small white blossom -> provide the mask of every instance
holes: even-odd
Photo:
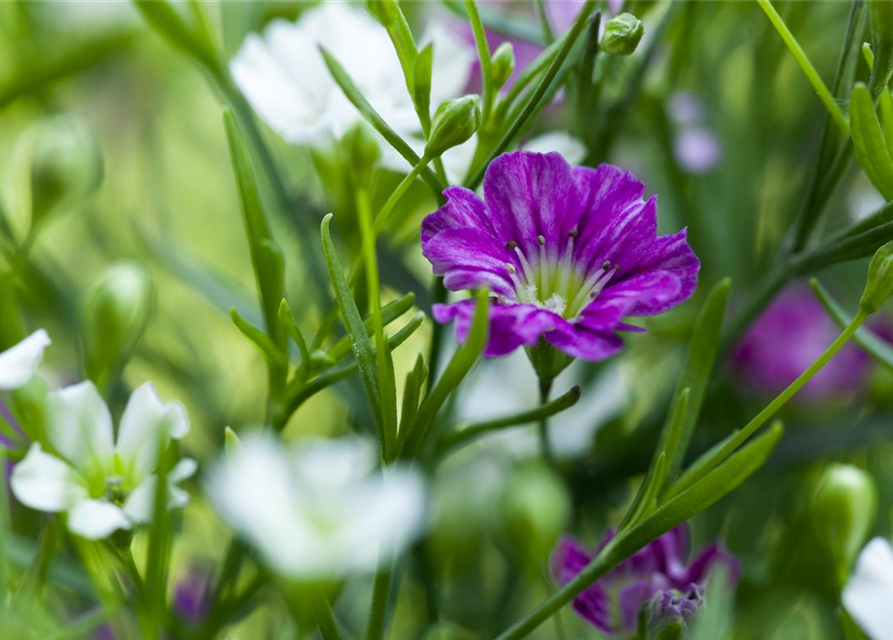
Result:
[[[881,538],[875,538],[868,543],[859,556],[853,573],[842,594],[843,603],[849,613],[871,640],[893,640],[893,548],[888,541]]]
[[[261,554],[270,567],[285,577],[298,581],[337,579],[349,574],[370,572],[375,569],[379,555],[398,552],[419,533],[423,520],[425,497],[423,481],[417,472],[393,467],[383,474],[377,468],[376,449],[370,441],[358,439],[312,440],[291,452],[270,435],[254,434],[241,439],[242,446],[223,460],[211,474],[209,494],[222,518]]]
[[[386,30],[361,8],[344,2],[325,2],[304,12],[295,23],[277,19],[267,27],[263,35],[250,34],[229,64],[233,78],[248,100],[264,120],[288,142],[295,144],[313,144],[340,137],[362,118],[331,77],[318,47],[324,45],[344,68],[359,90],[392,128],[403,136],[417,134],[420,128],[406,85],[401,65]],[[432,41],[434,49],[431,105],[436,106],[444,100],[459,96],[468,82],[474,54],[467,44],[440,27],[434,27],[423,41]],[[400,168],[406,169],[405,160]]]
[[[46,330],[40,329],[9,349],[0,353],[0,390],[12,390],[25,385],[35,375],[37,367],[42,359],[45,349],[51,342]]]
[[[110,411],[92,382],[85,382],[49,394],[46,403],[45,434],[52,452],[48,452],[36,441],[23,460],[15,466],[10,481],[11,489],[18,500],[29,507],[46,512],[68,512],[68,529],[86,539],[101,539],[120,529],[130,529],[151,519],[157,477],[154,473],[160,445],[184,436],[189,428],[188,418],[182,404],[162,402],[151,383],[139,387],[132,395],[123,414],[116,440]],[[196,471],[196,462],[183,458],[168,474],[169,508],[181,508],[188,503],[189,495],[175,485],[191,476]]]

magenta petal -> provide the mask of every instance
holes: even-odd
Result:
[[[740,566],[738,560],[718,544],[714,544],[704,550],[691,564],[685,577],[689,584],[705,584],[711,572],[718,567],[723,567],[727,577],[729,585],[733,586],[737,583],[740,576]]]
[[[625,315],[635,316],[652,315],[664,311],[681,302],[682,283],[677,275],[669,271],[652,270],[627,277],[613,285],[609,285],[594,302],[592,306],[596,309],[617,305],[621,308],[626,307]],[[593,315],[586,309],[583,317]]]
[[[651,315],[662,312],[688,299],[697,287],[697,278],[700,267],[700,262],[687,242],[687,228],[677,233],[658,237],[641,257],[633,272],[626,275],[628,279],[654,270],[673,274],[678,279],[679,289],[675,296],[664,300],[659,304],[648,306],[643,305],[634,315]]]
[[[623,340],[613,332],[609,331],[594,330],[582,323],[569,323],[565,322],[544,336],[548,342],[572,357],[595,361],[603,360],[612,356],[619,352],[623,346]]]
[[[423,254],[431,263],[435,274],[444,276],[444,285],[451,290],[474,289],[489,287],[496,295],[514,296],[514,290],[511,282],[507,279],[506,263],[508,259],[504,248],[494,242],[492,237],[484,234],[472,227],[443,229],[423,245]]]
[[[493,161],[487,170],[484,182],[486,204],[501,241],[515,241],[528,256],[536,255],[539,250],[536,237],[542,236],[552,251],[562,251],[568,239],[567,233],[576,227],[582,214],[580,194],[570,166],[558,153],[541,154],[525,152],[505,153]]]
[[[493,300],[490,307],[490,327],[488,343],[483,354],[488,357],[496,357],[506,355],[521,346],[536,344],[541,336],[558,326],[568,324],[560,317],[553,313],[528,304],[498,304]],[[465,300],[456,303],[445,305],[434,305],[432,310],[434,318],[437,322],[444,323],[455,321],[455,329],[457,340],[461,343],[466,340],[470,329],[475,308],[475,300]]]
[[[446,229],[469,228],[477,229],[483,233],[496,237],[495,229],[490,221],[485,205],[477,195],[472,191],[463,187],[455,186],[446,189],[443,194],[447,202],[439,209],[424,218],[421,227],[421,241],[423,246],[438,233]]]
[[[617,604],[620,615],[622,629],[628,633],[634,633],[637,626],[637,619],[642,607],[658,593],[670,586],[667,581],[661,574],[656,574],[650,577],[637,580],[619,590],[617,598]]]
[[[565,585],[580,573],[589,563],[592,559],[577,541],[572,538],[565,536],[560,539],[550,559],[551,568],[553,576],[560,585]],[[614,632],[611,622],[611,604],[608,595],[600,585],[596,583],[588,588],[574,599],[572,607],[581,617],[603,632],[610,634]]]

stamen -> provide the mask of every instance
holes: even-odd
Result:
[[[570,277],[571,265],[573,257],[575,235],[569,233],[569,238],[559,269],[560,276],[557,288],[558,292],[564,296],[569,298],[571,293],[567,290]]]
[[[509,241],[505,245],[507,249],[511,250],[515,249],[518,245],[517,242],[513,241]]]
[[[523,252],[517,245],[514,249],[519,258],[521,265],[524,278],[528,283],[534,283],[533,271]]]
[[[541,246],[544,246],[546,242],[544,236],[542,235],[538,235],[536,239],[537,243]]]

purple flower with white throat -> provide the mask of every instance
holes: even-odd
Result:
[[[617,330],[640,330],[624,322],[626,317],[654,315],[668,310],[689,298],[697,285],[699,262],[686,240],[686,230],[658,237],[656,196],[643,201],[645,186],[629,173],[610,165],[572,168],[558,153],[541,154],[521,151],[502,155],[491,163],[484,179],[484,200],[461,186],[445,190],[446,204],[423,221],[421,231],[422,251],[449,290],[489,288],[495,298],[491,306],[490,335],[485,356],[503,356],[522,346],[533,346],[543,341],[571,357],[598,361],[617,353],[623,345]],[[455,321],[458,340],[465,341],[474,311],[473,299],[433,307],[433,317],[440,323]]]
[[[737,560],[716,543],[708,547],[688,564],[689,533],[686,525],[681,525],[659,537],[627,559],[576,597],[572,605],[577,614],[603,633],[611,635],[635,632],[640,611],[647,606],[649,620],[654,624],[665,624],[675,617],[688,624],[696,615],[702,600],[702,592],[711,573],[722,566],[731,587],[736,584],[739,576],[739,568]],[[589,564],[593,558],[575,539],[565,537],[557,544],[551,559],[553,577],[561,585],[567,584]],[[598,547],[598,552],[612,540],[616,532],[608,530]]]

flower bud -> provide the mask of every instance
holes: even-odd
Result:
[[[880,247],[873,256],[869,266],[866,285],[860,303],[861,310],[868,314],[875,313],[893,294],[893,240]]]
[[[499,503],[502,528],[523,567],[535,573],[540,572],[566,525],[570,515],[569,499],[561,480],[546,466],[538,464],[514,470],[507,480]]]
[[[83,122],[71,117],[60,116],[48,122],[39,124],[33,131],[30,171],[29,175],[31,199],[31,225],[33,229],[53,214],[81,203],[97,189],[101,181],[103,171],[102,158],[96,142]]]
[[[497,48],[492,57],[491,62],[491,72],[493,82],[496,88],[501,88],[508,80],[514,71],[515,67],[515,58],[513,49],[513,45],[509,42],[504,42]]]
[[[346,132],[342,138],[341,143],[347,158],[349,166],[360,184],[368,185],[371,180],[372,174],[381,156],[381,148],[373,132],[365,122],[358,122]]]
[[[600,43],[601,49],[615,55],[631,55],[636,49],[644,34],[643,22],[629,13],[623,13],[608,21],[605,25],[605,30]]]
[[[482,116],[478,96],[474,95],[467,95],[461,98],[445,101],[435,111],[430,137],[425,149],[425,155],[432,157],[438,157],[447,150],[465,142],[476,132],[481,123]]]
[[[395,23],[400,10],[397,0],[367,0],[366,4],[369,11],[381,25],[387,28],[391,26]]]
[[[83,333],[88,375],[101,388],[108,380],[109,376],[125,363],[143,336],[154,303],[154,287],[149,273],[140,265],[130,262],[121,262],[104,271],[86,294],[82,309]]]
[[[238,453],[242,447],[240,439],[233,429],[231,427],[227,426],[224,431],[225,441],[224,445],[225,455],[229,458]]]
[[[812,516],[818,537],[829,551],[839,578],[845,582],[854,561],[865,540],[871,532],[877,509],[877,494],[875,484],[870,475],[855,466],[833,463],[824,473],[818,483],[812,506]]]

